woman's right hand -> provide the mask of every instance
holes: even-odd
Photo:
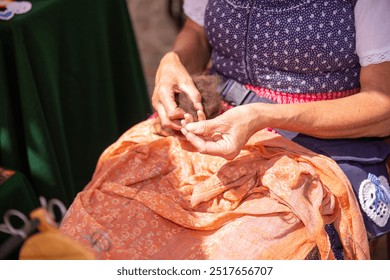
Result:
[[[155,85],[152,98],[152,105],[157,112],[160,118],[162,126],[165,127],[176,130],[180,130],[181,128],[180,120],[184,119],[185,112],[176,105],[175,98],[175,94],[187,94],[193,102],[196,109],[203,111],[200,94],[193,82],[191,76],[181,62],[178,56],[175,52],[169,52],[163,57],[157,70],[155,81]]]

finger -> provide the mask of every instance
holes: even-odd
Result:
[[[175,94],[172,88],[168,88],[164,87],[165,88],[159,88],[159,103],[163,105],[165,112],[166,110],[166,115],[170,120],[183,118],[185,112],[180,108],[179,108],[174,99]]]
[[[211,137],[212,140],[216,142],[223,139],[222,134],[218,132],[215,132]]]
[[[191,123],[195,121],[193,116],[190,114],[186,113],[185,115],[184,113],[184,119],[186,123]]]
[[[181,132],[190,143],[201,153],[215,156],[219,156],[231,161],[233,159],[240,153],[232,149],[229,149],[229,143],[231,142],[223,137],[217,141],[208,141],[203,138],[196,135],[190,132],[184,128],[182,128]]]
[[[191,132],[187,131],[184,127],[181,131],[188,141],[200,152],[206,154],[220,156],[225,156],[226,152],[226,150],[223,145],[223,140],[218,142],[211,141],[207,141]]]
[[[180,131],[181,131],[181,133],[185,136],[188,132],[183,126]]]
[[[198,121],[205,120],[206,120],[206,116],[204,112],[202,110],[198,110],[197,113]]]
[[[207,153],[206,146],[206,141],[205,141],[201,138],[191,132],[190,132],[184,128],[183,127],[182,132],[183,134],[186,138],[199,152],[203,153]]]
[[[162,104],[158,104],[155,108],[159,116],[161,123],[162,127],[166,127],[169,128],[176,130],[180,130],[181,126],[177,124],[169,119],[166,114],[165,110]]]
[[[202,98],[200,93],[191,79],[190,81],[180,86],[180,90],[188,95],[188,96],[193,103],[196,110],[199,110],[203,111],[203,107],[201,102]]]
[[[204,120],[196,122],[191,123],[187,123],[185,127],[186,127],[187,130],[195,134],[199,134],[206,135],[206,134],[211,135],[215,132],[217,131],[221,131],[217,128],[219,127],[217,123],[215,123],[214,119],[212,120]]]

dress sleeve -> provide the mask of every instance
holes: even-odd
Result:
[[[356,46],[357,55],[359,56],[359,61],[362,66],[366,66],[371,64],[375,64],[387,61],[390,61],[390,0],[358,0],[355,9]]]
[[[184,13],[195,22],[200,25],[204,27],[204,19],[205,11],[208,1],[209,0],[195,0],[197,1],[191,0],[184,0],[184,6],[183,4]]]

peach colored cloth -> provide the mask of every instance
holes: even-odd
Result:
[[[182,137],[174,136],[163,137],[154,133],[154,124],[159,119],[150,119],[133,127],[103,152],[98,162],[93,178],[83,191],[79,193],[69,210],[60,228],[63,233],[78,240],[93,251],[89,237],[95,232],[104,232],[111,245],[107,252],[100,252],[97,257],[105,259],[304,259],[317,244],[322,259],[334,259],[323,224],[333,222],[344,246],[346,259],[369,259],[368,242],[361,215],[349,182],[335,162],[328,158],[314,153],[280,136],[265,130],[256,133],[250,140],[236,159],[229,161],[219,157],[200,154]]]

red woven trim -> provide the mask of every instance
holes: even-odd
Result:
[[[299,103],[303,103],[316,101],[337,99],[349,96],[355,94],[360,90],[359,88],[343,91],[338,92],[322,93],[288,93],[276,91],[260,87],[249,85],[244,85],[249,89],[255,92],[258,96],[266,98],[271,100],[280,104]]]

